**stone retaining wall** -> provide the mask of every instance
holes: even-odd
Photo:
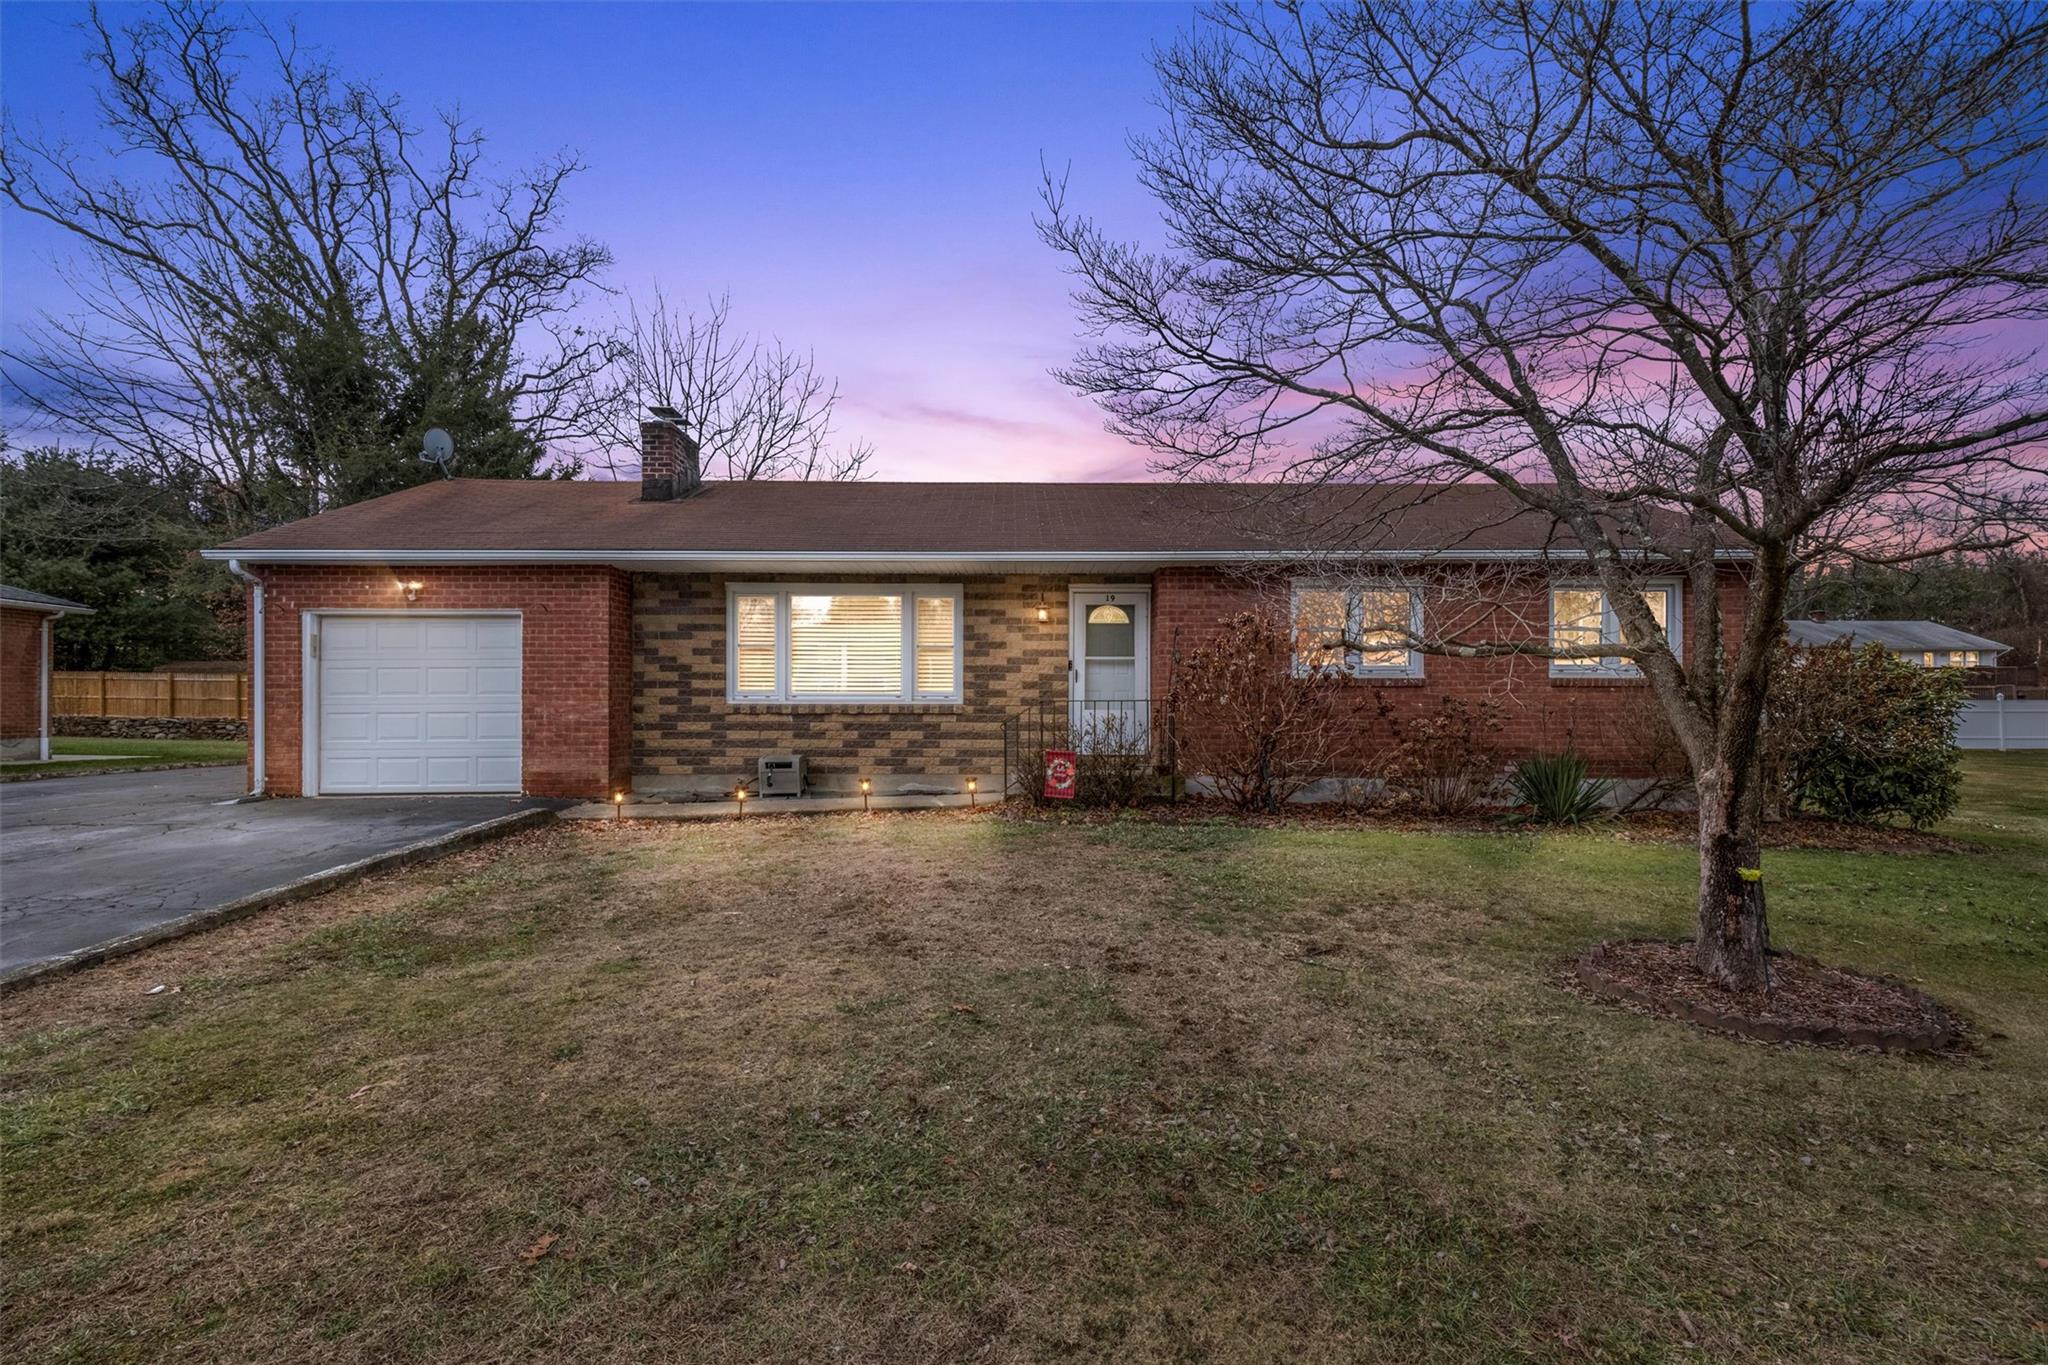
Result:
[[[62,736],[154,740],[247,740],[248,722],[226,718],[114,717],[68,716],[53,716],[53,734]]]

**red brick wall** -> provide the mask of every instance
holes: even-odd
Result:
[[[523,765],[525,791],[538,796],[601,798],[626,783],[630,764],[631,587],[629,575],[603,566],[473,568],[395,566],[377,568],[268,566],[256,569],[266,584],[265,692],[267,791],[282,796],[302,794],[302,615],[307,610],[370,609],[400,613],[410,610],[517,610],[522,613]],[[397,580],[418,580],[424,585],[417,604],[408,605]]]
[[[41,659],[43,623],[49,618],[44,613],[8,609],[0,610],[0,739],[35,739],[41,735]]]
[[[1508,760],[1572,748],[1586,756],[1596,773],[1621,777],[1649,775],[1662,725],[1649,685],[1641,679],[1551,678],[1548,659],[1528,657],[1469,659],[1428,656],[1420,678],[1346,679],[1343,683],[1355,727],[1354,746],[1368,756],[1393,741],[1392,726],[1380,718],[1376,704],[1383,699],[1399,720],[1433,711],[1444,696],[1494,703],[1504,725],[1496,738]],[[1289,589],[1285,578],[1249,579],[1211,568],[1175,568],[1158,571],[1154,583],[1153,692],[1163,698],[1170,687],[1174,651],[1190,649],[1238,611],[1286,605]],[[1502,634],[1544,628],[1549,613],[1541,585],[1526,583],[1509,589],[1519,600],[1504,604],[1475,635],[1491,628]],[[1747,596],[1743,579],[1733,570],[1723,574],[1721,596],[1725,631],[1737,635]],[[1695,623],[1682,615],[1682,626],[1689,649]]]

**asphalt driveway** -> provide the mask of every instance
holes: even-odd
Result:
[[[522,810],[561,804],[515,797],[344,798],[223,804],[242,793],[245,772],[240,766],[68,777],[0,786],[0,973],[82,950],[333,868]]]

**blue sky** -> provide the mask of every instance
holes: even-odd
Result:
[[[1098,413],[1047,375],[1077,344],[1065,277],[1032,228],[1041,161],[1071,169],[1075,203],[1137,233],[1151,224],[1124,142],[1156,124],[1149,54],[1192,21],[1185,5],[330,4],[262,7],[270,23],[295,19],[302,39],[330,51],[340,68],[402,93],[420,117],[452,105],[488,132],[496,158],[513,163],[572,148],[590,164],[569,202],[568,225],[613,247],[615,285],[638,292],[658,280],[673,298],[730,292],[737,322],[815,350],[822,368],[842,380],[842,430],[875,442],[881,478],[1090,478],[1142,476],[1145,455],[1102,432]],[[75,5],[0,5],[0,89],[12,117],[87,142],[95,133]],[[11,342],[39,310],[66,305],[48,262],[66,250],[61,237],[11,211],[0,211],[0,330]]]

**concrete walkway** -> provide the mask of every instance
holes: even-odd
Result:
[[[476,796],[280,800],[225,805],[245,789],[242,767],[83,775],[0,785],[0,972],[73,954],[326,871],[522,810],[560,804],[516,797]]]

